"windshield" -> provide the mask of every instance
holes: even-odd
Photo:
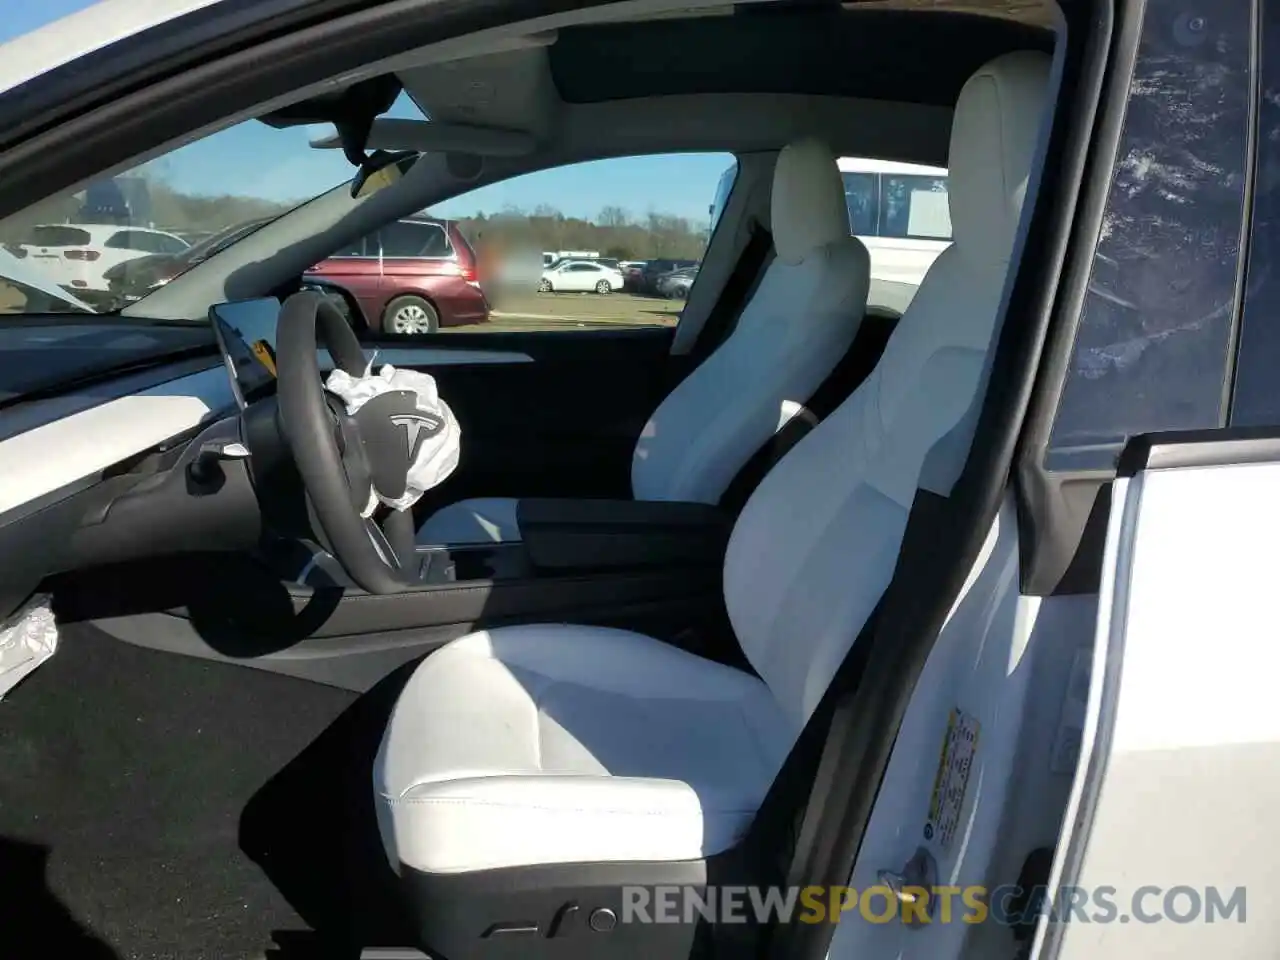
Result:
[[[180,255],[183,259],[193,264],[206,258],[247,236],[262,226],[272,221],[273,217],[250,222],[250,223],[230,227],[194,244]]]
[[[353,170],[340,149],[314,147],[312,143],[333,133],[331,126],[276,127],[251,119],[222,130],[119,173],[101,177],[77,189],[52,196],[0,222],[0,277],[9,280],[8,287],[35,290],[39,295],[5,292],[3,322],[14,323],[17,316],[56,313],[113,315],[276,218],[351,178]],[[413,118],[424,116],[404,93],[386,116]],[[207,324],[206,305],[188,320]]]

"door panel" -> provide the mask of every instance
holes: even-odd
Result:
[[[472,496],[582,496],[629,497],[631,453],[643,425],[668,390],[672,328],[513,333],[450,333],[414,339],[415,345],[450,350],[482,351],[531,358],[531,362],[459,364],[419,366],[436,377],[441,395],[454,411],[463,432],[460,467],[444,484],[426,494],[415,512],[421,517],[450,502]]]
[[[1010,960],[1017,947],[1008,922],[991,919],[1007,906],[994,892],[1016,882],[1030,851],[1052,846],[1059,832],[1074,767],[1061,759],[1073,725],[1071,690],[1082,662],[1086,667],[1097,598],[1087,595],[1046,599],[1019,595],[1019,534],[1016,507],[1011,493],[1006,499],[940,633],[910,698],[850,882],[861,898],[841,920],[829,952],[830,960],[892,957],[905,960]],[[882,871],[898,871],[923,849],[941,889],[935,891],[930,922],[918,928],[887,919]],[[978,902],[990,905],[985,922],[979,922]]]
[[[1065,823],[1072,825],[1060,844],[1049,889],[1065,884],[1095,890],[1111,886],[1118,915],[1138,917],[1140,922],[1044,923],[1036,942],[1048,948],[1040,955],[1073,958],[1271,956],[1280,933],[1280,901],[1269,851],[1280,799],[1280,712],[1276,711],[1275,679],[1280,670],[1277,544],[1280,533],[1280,440],[1232,438],[1223,430],[1192,440],[1147,447],[1131,475],[1116,480],[1105,554],[1092,681],[1081,756]]]

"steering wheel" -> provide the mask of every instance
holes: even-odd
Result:
[[[319,535],[358,586],[371,593],[397,593],[417,578],[412,514],[392,509],[381,525],[367,514],[375,488],[393,498],[403,495],[414,446],[403,425],[408,420],[423,420],[411,391],[387,392],[364,403],[353,416],[347,413],[344,401],[325,392],[317,354],[321,341],[337,366],[356,378],[365,374],[368,362],[351,326],[328,299],[314,292],[299,292],[287,298],[280,312],[277,334],[278,411],[281,430],[303,482]]]

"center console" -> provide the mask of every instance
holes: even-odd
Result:
[[[418,567],[424,585],[452,584],[460,582],[522,579],[534,576],[535,572],[524,545],[519,543],[503,544],[499,543],[489,545],[421,546],[416,550]]]
[[[731,523],[718,508],[699,504],[590,500],[524,500],[517,508],[522,542],[419,546],[417,550],[419,581],[394,594],[370,594],[353,585],[335,559],[316,543],[278,540],[262,557],[261,580],[228,577],[210,602],[211,582],[201,578],[202,609],[171,607],[167,615],[187,619],[207,645],[239,657],[287,657],[287,672],[311,671],[308,660],[342,657],[350,668],[363,659],[369,664],[360,676],[382,676],[394,662],[408,660],[473,630],[523,623],[575,623],[617,627],[646,633],[711,658],[736,662],[737,650],[728,631],[722,595],[722,563]]]
[[[695,503],[618,501],[599,499],[525,499],[518,502],[517,515],[521,541],[417,546],[414,567],[419,583],[409,590],[476,581],[534,580],[568,576],[589,577],[677,568],[720,567],[731,528],[730,517],[717,507]],[[293,561],[280,558],[285,574],[301,559],[296,581],[314,586],[354,587],[336,560],[316,545],[291,542]]]

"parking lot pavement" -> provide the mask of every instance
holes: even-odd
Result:
[[[617,293],[608,295],[567,293],[530,293],[504,297],[490,314],[490,323],[445,329],[460,331],[526,331],[542,329],[575,329],[587,327],[648,326],[652,325],[675,326],[683,306],[683,302]]]

